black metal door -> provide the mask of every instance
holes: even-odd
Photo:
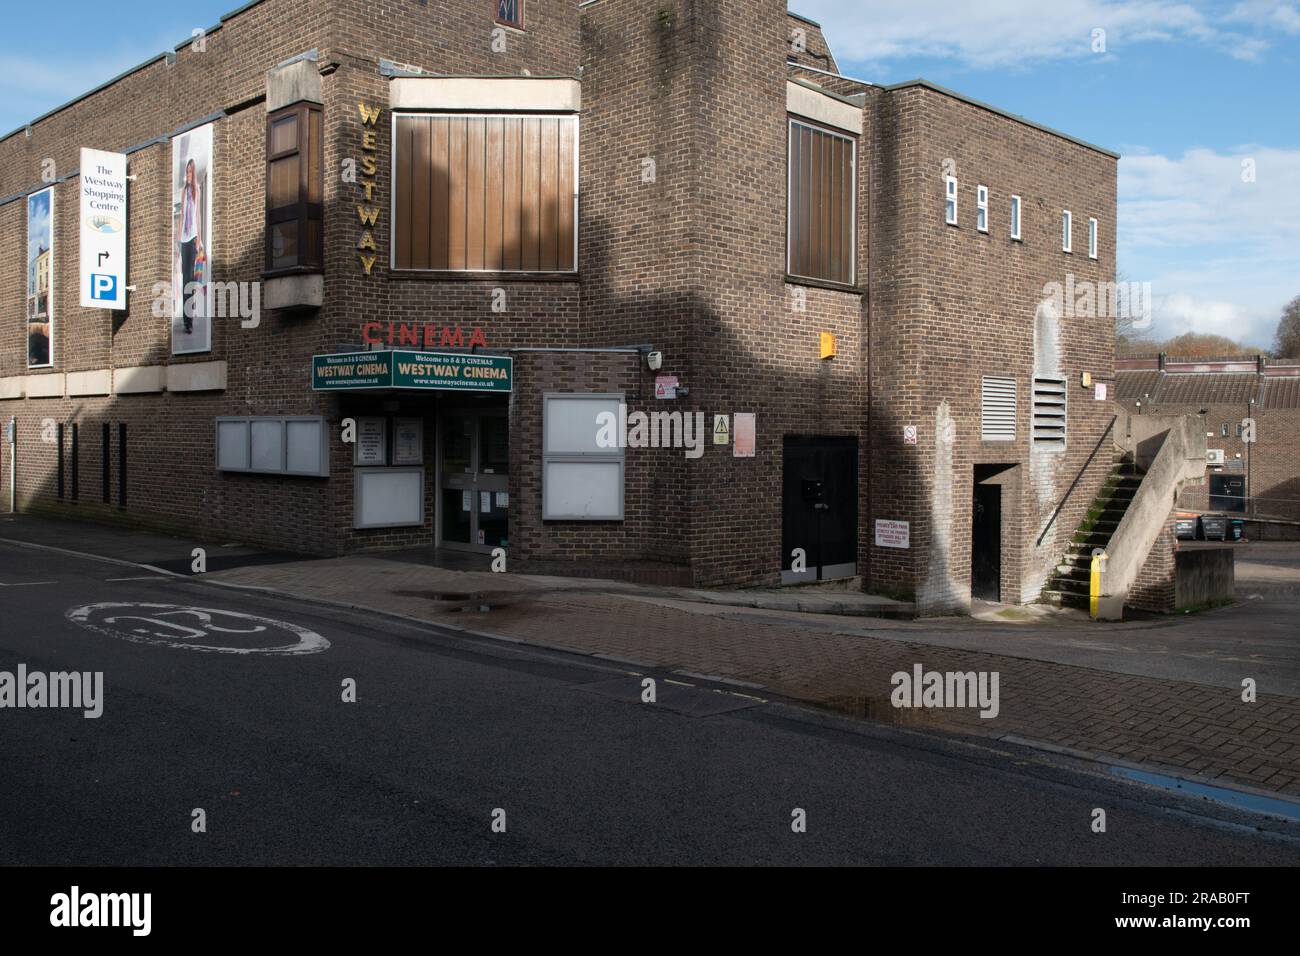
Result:
[[[994,484],[974,484],[974,494],[972,531],[971,584],[972,597],[992,601],[1000,601],[1001,539],[1001,486]]]
[[[857,440],[851,437],[810,436],[788,436],[784,439],[783,478],[782,579],[787,582],[856,575],[858,519]]]

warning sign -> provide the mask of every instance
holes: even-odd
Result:
[[[675,399],[679,382],[677,376],[657,376],[655,380],[655,399]]]
[[[713,440],[714,445],[725,445],[730,443],[730,420],[728,415],[714,415]]]
[[[875,542],[878,547],[884,547],[902,549],[910,549],[910,525],[907,521],[881,520],[877,519],[875,523]]]

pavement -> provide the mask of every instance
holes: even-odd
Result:
[[[739,689],[423,624],[48,550],[0,542],[0,670],[102,672],[102,715],[87,720],[78,709],[1,709],[0,865],[392,865],[415,864],[1177,865],[1294,866],[1300,862],[1300,822],[1138,783],[1090,762],[1003,741],[976,740],[841,717]],[[645,681],[655,681],[657,698],[645,701]]]
[[[1300,564],[1293,544],[1241,545],[1239,605],[1180,618],[1147,617],[1118,624],[1096,624],[1079,615],[1015,611],[1010,622],[999,608],[984,608],[979,617],[911,621],[766,608],[720,601],[716,593],[614,582],[435,568],[401,555],[368,554],[321,560],[257,560],[208,571],[203,580],[256,593],[285,596],[549,648],[708,681],[878,721],[1086,755],[1098,760],[1149,767],[1207,782],[1300,796],[1300,644],[1295,639],[1293,581],[1300,594]],[[927,671],[999,674],[1000,704],[996,717],[985,718],[974,708],[898,708],[891,705],[895,673],[911,673],[917,664]],[[80,549],[94,552],[99,535],[123,533],[21,516],[0,521],[0,539],[21,537],[62,545],[72,535]],[[193,541],[140,539],[131,547],[117,541],[116,554],[152,554],[154,567],[189,556]],[[1256,700],[1242,700],[1244,680],[1254,681]]]

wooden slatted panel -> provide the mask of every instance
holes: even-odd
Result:
[[[518,271],[569,271],[574,268],[576,123],[571,117],[398,117],[396,137],[394,235],[394,262],[398,269]]]
[[[522,144],[521,151],[522,181],[521,192],[523,199],[521,205],[521,256],[520,269],[527,271],[535,271],[539,269],[540,212],[539,208],[540,188],[540,129],[539,120],[532,118],[522,119]]]
[[[854,264],[855,252],[853,219],[856,214],[857,184],[854,157],[854,143],[844,142],[840,151],[841,180],[847,194],[841,206],[839,258],[840,274],[845,282],[853,282],[856,278]]]
[[[503,245],[502,268],[506,270],[517,270],[521,268],[522,177],[522,124],[526,121],[516,116],[505,120],[503,172]]]
[[[484,268],[485,220],[487,181],[487,173],[485,157],[486,120],[481,118],[470,118],[467,122],[465,165],[467,185],[466,212],[466,262],[464,268],[471,270],[480,270]]]
[[[495,271],[502,270],[503,254],[503,193],[504,171],[503,155],[504,119],[497,117],[486,120],[485,166],[488,171],[488,186],[485,197],[484,254],[483,268]]]
[[[429,184],[431,203],[427,216],[419,220],[423,228],[429,230],[429,262],[420,268],[445,269],[449,267],[450,232],[449,227],[451,185],[450,126],[446,120],[428,120],[431,126]]]
[[[571,270],[575,268],[575,201],[575,123],[565,120],[559,120],[558,191],[559,212],[558,225],[558,247],[557,270]]]
[[[449,173],[449,204],[447,216],[448,246],[448,255],[445,268],[453,270],[464,270],[467,262],[466,240],[467,192],[468,178],[464,173],[466,166],[466,120],[462,118],[448,119],[449,151],[448,167]]]
[[[794,275],[845,283],[852,283],[854,257],[853,224],[856,190],[854,163],[855,141],[796,122],[790,125],[790,199],[787,216],[789,235],[788,271]]]
[[[557,172],[558,152],[558,136],[557,121],[551,118],[540,119],[540,149],[539,154],[540,188],[539,267],[543,270],[554,271],[557,266],[558,186]]]

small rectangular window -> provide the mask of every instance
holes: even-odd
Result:
[[[945,220],[948,225],[958,225],[958,180],[954,177],[948,175],[945,179],[946,198],[945,211]]]
[[[1011,239],[1016,240],[1021,240],[1021,197],[1014,194],[1011,198]]]
[[[1072,253],[1072,213],[1068,210],[1064,210],[1062,216],[1062,249],[1064,253]]]
[[[1016,436],[1016,384],[1014,379],[1001,377],[982,377],[981,414],[981,436],[983,441],[994,442],[1007,442],[1014,441]]]
[[[496,0],[496,22],[505,25],[520,29],[524,28],[523,15],[523,8],[524,0]]]
[[[1221,437],[1229,437],[1230,433],[1230,428],[1229,423],[1224,422],[1221,427]]]
[[[1094,218],[1089,218],[1088,223],[1088,253],[1090,259],[1098,259],[1098,221]]]
[[[620,436],[613,434],[623,417],[620,413],[622,394],[586,393],[554,393],[544,395],[543,420],[542,520],[624,520],[624,453]]]
[[[1063,379],[1036,376],[1033,380],[1033,441],[1036,446],[1065,446],[1067,427],[1067,382]]]
[[[987,186],[979,185],[977,189],[977,231],[988,233],[988,217],[989,213],[988,206],[989,201],[988,190]]]

